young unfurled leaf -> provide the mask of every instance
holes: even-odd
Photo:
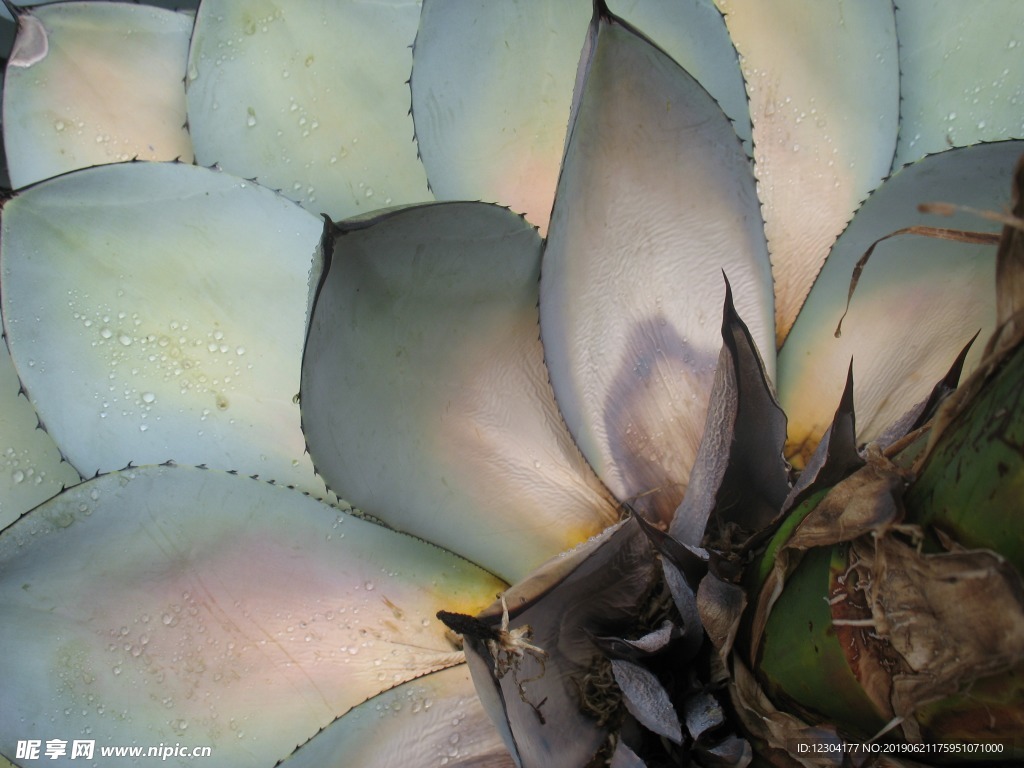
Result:
[[[670,533],[681,541],[737,556],[743,543],[760,534],[779,514],[788,490],[788,468],[782,454],[785,442],[786,418],[775,398],[753,338],[733,306],[731,287],[727,284],[721,333],[723,340],[702,441],[686,495],[671,524]]]

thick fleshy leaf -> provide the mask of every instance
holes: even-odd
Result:
[[[988,0],[967,5],[936,0],[900,0],[896,9],[901,78],[900,134],[894,168],[950,147],[1008,138],[1024,138],[1024,5],[1016,0]]]
[[[298,206],[259,186],[212,170],[179,164],[128,163],[88,169],[31,187],[4,205],[0,260],[4,324],[16,368],[41,418],[69,461],[85,476],[127,465],[173,460],[253,473],[321,495],[325,492],[306,454],[296,402],[312,259],[322,224]]]
[[[933,526],[965,546],[991,549],[1007,559],[1018,570],[1024,569],[1024,532],[1018,524],[1024,492],[1024,455],[1019,447],[1024,436],[1024,348],[1019,343],[1016,350],[1008,352],[998,368],[977,389],[970,401],[962,404],[938,437],[905,499],[908,512],[913,522]]]
[[[124,3],[70,2],[36,8],[20,16],[18,38],[7,67],[4,94],[4,139],[12,185],[16,188],[75,169],[136,158],[150,160],[192,160],[191,142],[185,127],[185,98],[181,79],[185,70],[192,19],[187,15],[161,9]]]
[[[656,567],[649,544],[635,519],[630,519],[549,562],[504,594],[505,603],[495,602],[478,617],[493,630],[501,628],[503,607],[508,606],[510,621],[504,637],[528,627],[527,640],[544,654],[523,650],[519,655],[489,648],[484,639],[464,634],[467,656],[477,689],[487,692],[482,699],[489,714],[510,740],[509,748],[524,768],[558,765],[587,765],[607,738],[610,726],[597,721],[601,715],[613,716],[620,703],[612,694],[611,669],[592,639],[596,635],[627,634],[635,630],[637,608],[654,584]]]
[[[77,486],[33,511],[0,534],[1,677],[0,751],[13,755],[15,739],[89,737],[101,744],[189,743],[211,745],[218,766],[270,764],[342,713],[379,692],[462,660],[433,616],[441,605],[475,611],[503,585],[467,562],[424,543],[339,512],[292,490],[218,471],[168,466],[123,470]]]
[[[506,209],[479,203],[441,203],[415,207],[326,229],[324,240],[331,264],[317,295],[304,359],[302,405],[309,448],[326,482],[363,510],[399,528],[453,550],[514,582],[541,562],[601,530],[616,518],[615,506],[580,455],[561,422],[547,378],[537,331],[537,287],[541,242],[534,228]]]
[[[546,232],[563,151],[576,71],[592,4],[586,0],[495,2],[490,0],[426,1],[413,53],[412,102],[418,144],[433,192],[441,199],[481,199],[508,205]]]
[[[352,709],[312,739],[281,764],[285,768],[350,768],[408,768],[412,766],[445,766],[449,768],[512,768],[514,763],[498,733],[486,714],[476,694],[466,664],[427,675],[389,690]]]
[[[546,232],[563,152],[575,77],[593,3],[584,0],[512,2],[426,2],[413,54],[412,94],[417,140],[433,192],[442,199],[482,199],[509,205]],[[746,96],[735,53],[721,17],[710,0],[690,0],[669,4],[648,0],[625,0],[613,4],[613,10],[646,33],[698,80],[718,99],[749,147],[750,129]]]
[[[726,117],[705,90],[661,51],[615,20],[602,18],[593,25],[589,58],[581,64],[582,84],[555,204],[541,281],[541,330],[553,386],[565,420],[588,460],[612,491],[652,517],[667,521],[681,498],[701,436],[721,338],[719,332],[725,271],[733,284],[737,305],[761,348],[772,349],[771,277],[750,166]]]
[[[792,700],[802,707],[817,713],[819,719],[829,723],[841,722],[854,733],[864,737],[878,732],[892,715],[884,705],[879,706],[862,687],[881,688],[883,684],[879,670],[869,663],[851,664],[847,659],[859,652],[863,637],[854,630],[855,639],[843,634],[851,629],[842,621],[854,618],[853,604],[862,605],[864,600],[850,599],[850,604],[833,604],[827,600],[835,595],[829,588],[830,576],[841,578],[851,564],[847,561],[845,549],[812,545],[842,535],[842,518],[819,514],[820,507],[810,513],[805,520],[814,532],[809,541],[797,542],[804,537],[799,525],[791,541],[795,548],[784,547],[777,557],[775,570],[762,592],[753,621],[753,648],[750,652],[757,660],[766,690],[776,701]],[[842,615],[841,624],[832,625],[837,612]],[[840,502],[830,512],[842,515]]]
[[[889,172],[895,150],[899,104],[899,66],[892,0],[862,0],[853,4],[834,0],[809,3],[799,0],[765,3],[760,0],[717,0],[740,56],[750,102],[755,150],[755,165],[775,279],[777,336],[780,343],[786,336],[831,246],[867,193]]]
[[[390,205],[430,199],[425,173],[414,145],[408,85],[413,42],[420,10],[418,1],[361,3],[356,0],[320,0],[284,4],[243,2],[239,0],[205,0],[198,13],[189,56],[187,83],[188,120],[198,160],[274,187],[316,214],[326,212],[337,219]]]
[[[747,154],[752,156],[751,127],[747,97],[737,55],[722,16],[712,0],[680,0],[668,3],[657,0],[612,0],[608,4],[612,12],[640,30],[700,82],[719,103],[742,141]]]
[[[994,248],[904,234],[879,243],[860,277],[838,339],[834,334],[844,311],[855,264],[877,240],[907,226],[924,225],[976,230],[995,227],[966,213],[943,220],[917,212],[918,203],[938,200],[999,211],[1005,204],[1009,179],[1024,142],[1004,142],[955,150],[929,157],[898,172],[870,197],[834,247],[779,357],[779,395],[789,419],[789,454],[803,463],[831,422],[835,405],[839,401],[852,357],[855,382],[854,398],[859,442],[872,441],[915,404],[926,398],[965,344],[980,328],[983,339],[991,333],[995,318]],[[975,365],[981,350],[975,348],[968,357],[967,371]]]
[[[20,515],[59,492],[64,486],[78,483],[81,478],[71,465],[63,460],[57,447],[50,436],[40,424],[37,413],[23,392],[5,343],[0,340],[0,529],[12,522]]]

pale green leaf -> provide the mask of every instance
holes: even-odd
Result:
[[[16,739],[91,738],[98,746],[175,744],[208,745],[216,766],[271,765],[339,715],[381,691],[463,660],[433,615],[442,606],[472,612],[490,600],[501,583],[462,560],[429,545],[344,514],[292,490],[218,471],[179,467],[144,467],[102,476],[61,494],[0,534],[0,637],[4,650],[0,664],[0,752],[13,755]]]
[[[893,168],[950,147],[1008,138],[1024,138],[1024,5],[1017,0],[983,0],[966,4],[936,0],[902,0],[897,4],[896,19],[900,47],[901,105],[899,145]]]
[[[141,5],[100,2],[69,2],[34,8],[20,17],[19,34],[6,71],[3,108],[4,141],[12,185],[16,188],[78,168],[139,158],[150,160],[192,160],[191,142],[185,126],[185,97],[182,82],[192,21],[187,15]]]
[[[546,232],[563,150],[576,70],[587,29],[591,4],[585,0],[496,2],[489,0],[426,2],[413,54],[412,101],[418,142],[433,192],[441,199],[479,199],[508,205]]]
[[[5,328],[17,371],[42,419],[69,461],[85,476],[126,466],[174,460],[252,473],[322,495],[323,483],[314,476],[301,433],[297,395],[312,258],[322,225],[315,217],[270,191],[223,173],[181,164],[131,163],[96,167],[30,187],[4,205],[0,273]]]
[[[412,766],[445,766],[449,768],[511,768],[514,764],[503,742],[481,706],[465,664],[413,680],[379,695],[354,708],[300,748],[282,764],[282,768],[347,768],[352,765],[364,768],[408,768]]]
[[[188,118],[198,160],[276,188],[314,213],[326,212],[336,219],[391,205],[431,199],[414,141],[408,81],[411,67],[411,49],[419,16],[419,2],[371,2],[324,0],[283,4],[266,1],[206,0],[198,12],[189,58],[187,81]]]
[[[0,529],[12,522],[20,515],[59,492],[64,485],[72,485],[80,481],[80,475],[61,456],[51,437],[40,425],[36,411],[23,393],[6,345],[0,342]]]
[[[721,14],[712,0],[676,0],[672,3],[661,0],[613,0],[609,4],[612,11],[636,27],[658,45],[705,87],[719,103],[742,141],[747,154],[752,156],[751,129],[747,96],[736,52]]]
[[[776,332],[779,343],[785,338],[830,248],[866,194],[889,172],[895,150],[899,104],[898,56],[892,0],[861,0],[857,2],[788,0],[770,3],[759,0],[717,0],[739,54],[750,100],[755,164],[775,282],[776,303]]]
[[[357,506],[396,527],[455,551],[514,582],[542,561],[600,531],[615,519],[615,505],[577,451],[561,420],[547,378],[537,327],[537,292],[541,242],[534,228],[504,208],[478,203],[438,203],[395,211],[329,228],[324,236],[331,266],[316,299],[303,365],[302,394],[303,421],[311,454],[328,484]]]

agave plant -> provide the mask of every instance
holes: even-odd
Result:
[[[1022,176],[1024,15],[1020,3],[717,1],[355,3],[202,0],[194,12],[94,1],[20,7],[4,82],[3,129],[11,190],[2,207],[0,302],[8,356],[0,364],[4,463],[0,486],[0,754],[20,766],[85,759],[113,765],[104,748],[137,746],[173,764],[194,764],[193,747],[209,747],[217,765],[698,766],[1005,763],[1024,758],[1024,617],[1021,424]],[[896,747],[852,754],[871,739]]]

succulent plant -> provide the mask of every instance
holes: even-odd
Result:
[[[203,0],[190,12],[91,0],[6,8],[18,25],[4,77],[3,134],[11,188],[0,212],[0,303],[6,347],[0,363],[0,754],[17,765],[148,762],[195,765],[194,747],[209,747],[218,766],[589,766],[906,765],[1024,761],[1024,569],[1022,389],[1024,74],[1024,6],[1017,2],[675,0],[360,3],[352,0]]]

